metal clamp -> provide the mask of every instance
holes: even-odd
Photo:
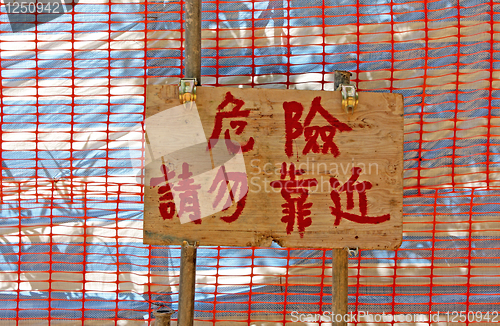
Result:
[[[199,246],[199,241],[195,241],[191,243],[188,241],[184,240],[182,243],[182,247],[191,247],[198,248]]]
[[[182,78],[179,82],[179,99],[181,104],[184,104],[188,102],[195,102],[196,100],[196,91],[197,79],[195,78]]]
[[[358,256],[359,252],[359,248],[358,247],[354,248],[351,248],[345,247],[345,251],[346,249],[348,253],[348,257],[349,256],[355,257]]]
[[[349,113],[349,108],[351,111],[351,113],[353,113],[358,104],[358,93],[355,86],[353,85],[348,85],[342,84],[339,86],[342,96],[342,109],[347,113]]]

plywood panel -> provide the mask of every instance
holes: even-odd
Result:
[[[198,241],[201,245],[254,246],[270,246],[271,240],[288,247],[327,248],[355,247],[378,249],[390,249],[399,247],[402,238],[403,162],[403,97],[398,94],[360,92],[358,108],[352,113],[346,113],[341,108],[340,92],[198,87],[196,106],[179,106],[177,85],[150,85],[147,90],[145,194],[144,242],[150,244],[181,244],[183,240]],[[230,138],[233,142],[241,144],[240,152],[227,150],[224,138]],[[290,172],[292,167],[304,173],[293,176],[296,181],[291,181]],[[201,212],[195,208],[193,193],[197,193]],[[165,169],[171,170],[169,182],[162,179]],[[221,138],[215,145],[208,146],[207,139]]]

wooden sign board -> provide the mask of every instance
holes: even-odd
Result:
[[[400,245],[402,238],[403,163],[403,97],[399,94],[359,92],[359,104],[353,113],[341,110],[341,92],[197,87],[196,106],[179,105],[178,87],[173,85],[150,85],[147,90],[144,243],[156,245],[180,244],[185,240],[203,245],[244,246],[269,246],[273,240],[284,247],[330,248],[357,247],[367,249],[395,249]]]

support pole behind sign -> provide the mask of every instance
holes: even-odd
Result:
[[[174,312],[173,310],[167,307],[160,307],[158,310],[153,312],[153,313],[155,317],[155,321],[154,326],[170,326],[171,324],[171,316]]]
[[[178,326],[193,326],[194,310],[195,286],[196,276],[196,266],[197,244],[190,244],[184,240],[181,251],[179,292],[178,315]]]
[[[333,249],[332,252],[332,316],[334,319],[333,325],[338,326],[346,326],[347,324],[343,317],[341,322],[336,321],[341,319],[339,316],[345,317],[343,316],[348,313],[348,251],[345,249]]]
[[[347,71],[336,71],[338,70],[334,71],[334,89],[335,91],[339,89],[339,87],[341,84],[348,85],[350,84],[350,81],[351,73]]]
[[[193,326],[195,296],[196,268],[197,243],[191,244],[184,240],[181,251],[180,278],[179,283],[178,326]],[[201,82],[201,0],[186,0],[185,5],[185,51],[184,74],[184,78],[195,78],[200,86]]]
[[[347,324],[343,317],[340,322],[340,316],[344,316],[348,311],[348,251],[345,249],[337,249],[332,249],[332,309],[333,325],[338,326],[346,326]],[[351,73],[347,71],[334,71],[334,90],[338,90],[340,85],[349,85],[350,81]]]
[[[185,68],[184,74],[185,78],[196,78],[198,82],[198,85],[201,85],[201,4],[202,0],[187,0],[185,4]]]

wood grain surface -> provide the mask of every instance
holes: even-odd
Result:
[[[156,245],[179,245],[185,240],[190,242],[199,241],[199,245],[250,246],[270,246],[272,241],[286,247],[317,248],[330,248],[357,247],[365,249],[394,249],[400,246],[402,237],[403,175],[403,98],[400,94],[359,92],[359,105],[352,114],[341,110],[341,96],[339,92],[317,91],[197,87],[196,108],[185,107],[186,126],[166,127],[161,134],[150,132],[148,121],[163,122],[156,118],[166,110],[179,106],[177,85],[151,85],[147,87],[146,124],[146,141],[144,243]],[[232,140],[244,145],[253,137],[254,147],[243,154],[248,184],[248,191],[244,207],[236,220],[229,223],[220,218],[235,213],[239,206],[234,203],[224,211],[202,218],[200,224],[181,222],[177,214],[171,219],[164,219],[159,209],[160,201],[159,186],[151,187],[149,180],[162,176],[161,166],[168,163],[168,158],[162,157],[162,144],[181,142],[191,146],[190,139],[208,139],[212,136],[217,113],[232,111],[237,100],[245,102],[239,111],[250,110],[248,117],[223,119],[219,138],[223,139],[227,129]],[[296,176],[296,180],[315,179],[318,186],[307,187],[307,197],[302,204],[311,203],[304,219],[310,218],[310,224],[299,233],[297,218],[291,231],[287,233],[287,223],[282,222],[285,200],[280,188],[271,186],[271,182],[280,180],[282,163],[303,170],[304,174]],[[317,108],[318,104],[350,130],[340,131],[337,127],[333,140],[339,152],[337,156],[332,153],[331,146],[324,154],[325,143],[320,133],[318,139],[319,153],[310,152],[303,154],[307,144],[304,133],[311,134],[330,124],[318,111],[308,123],[308,130],[289,129],[288,156],[285,151],[287,140],[285,109],[303,107],[303,112],[295,125],[305,127],[308,114],[313,106]],[[335,226],[336,217],[332,213],[333,202],[332,191],[338,191],[342,211],[362,217],[360,198],[363,194],[352,191],[353,208],[348,208],[348,194],[340,189],[352,176],[354,166],[363,171],[351,186],[364,185],[366,198],[365,220],[389,214],[389,219],[377,224],[356,222],[343,217]],[[199,114],[204,136],[191,127]],[[238,127],[230,121],[247,121],[240,135],[236,134]],[[228,96],[234,97],[233,103],[217,109]],[[288,121],[298,117],[289,114]],[[330,180],[338,180],[334,188]],[[217,164],[210,167],[217,171]],[[283,180],[291,180],[288,174]]]

